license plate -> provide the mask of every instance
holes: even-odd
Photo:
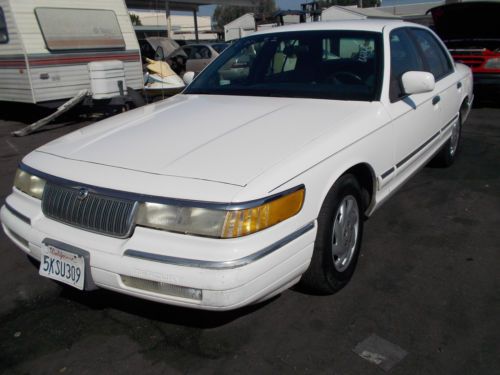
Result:
[[[65,283],[81,290],[84,289],[85,263],[83,256],[49,245],[42,246],[40,269],[39,267],[39,274],[46,277]]]

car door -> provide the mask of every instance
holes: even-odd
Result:
[[[393,124],[395,144],[395,167],[387,174],[386,181],[395,178],[396,185],[410,176],[425,161],[426,153],[433,143],[438,141],[439,129],[441,121],[439,115],[440,106],[436,104],[434,98],[439,95],[437,89],[430,92],[409,95],[405,94],[401,86],[401,76],[408,71],[425,71],[425,63],[407,28],[403,27],[391,31],[389,36],[390,40],[390,51],[391,69],[388,110],[393,120]]]
[[[438,128],[442,129],[450,125],[454,121],[456,121],[460,103],[460,92],[462,88],[460,83],[458,83],[454,73],[454,66],[450,57],[443,46],[432,33],[424,29],[418,28],[411,28],[409,31],[415,41],[418,48],[423,58],[426,69],[434,75],[436,83],[435,86],[436,95],[432,98],[438,109],[437,113],[439,117],[439,124]]]
[[[212,60],[212,53],[210,49],[206,46],[192,46],[188,62],[187,60],[186,69],[188,71],[193,71],[197,73],[204,69]]]

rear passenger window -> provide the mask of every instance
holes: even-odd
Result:
[[[4,44],[8,42],[9,41],[7,27],[5,18],[4,13],[2,8],[0,6],[0,43]]]
[[[408,71],[424,71],[424,64],[413,43],[410,37],[407,33],[405,29],[396,29],[390,33],[391,63],[390,92],[389,92],[391,103],[398,100],[404,95],[401,85],[401,76]]]
[[[211,58],[211,52],[209,48],[205,46],[203,46],[199,48],[198,52],[200,55],[202,59],[207,59]]]
[[[415,38],[418,46],[421,50],[429,71],[434,75],[436,81],[450,74],[453,70],[451,61],[440,44],[432,34],[425,30],[419,29],[412,29],[410,31]]]

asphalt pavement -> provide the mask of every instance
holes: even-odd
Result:
[[[219,313],[185,309],[144,301],[102,290],[84,293],[66,288],[39,276],[36,268],[1,232],[0,241],[0,374],[230,374],[235,373],[268,374],[291,373],[332,374],[500,374],[500,108],[473,108],[463,131],[462,147],[456,163],[448,169],[423,168],[366,223],[361,255],[355,275],[348,286],[333,296],[312,296],[293,288],[264,303],[235,311]],[[10,192],[17,164],[26,153],[47,142],[96,120],[70,114],[41,132],[22,138],[11,137],[10,133],[43,115],[34,107],[1,103],[0,108],[0,204]],[[390,357],[393,361],[384,369],[384,360]]]

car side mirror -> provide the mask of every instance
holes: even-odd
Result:
[[[191,71],[189,71],[185,73],[183,77],[183,80],[186,85],[189,85],[193,80],[195,76],[195,73]]]
[[[433,91],[435,86],[435,79],[432,73],[420,71],[408,71],[402,75],[401,80],[403,91],[407,95],[422,93]]]

